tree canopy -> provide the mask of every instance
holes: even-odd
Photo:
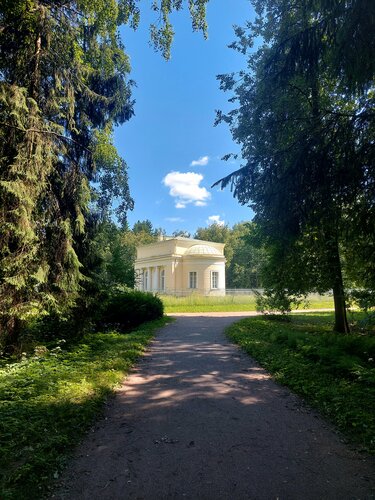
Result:
[[[115,214],[125,228],[127,211],[134,207],[129,191],[126,162],[118,154],[113,143],[113,128],[133,116],[132,81],[129,77],[130,65],[119,35],[119,25],[127,24],[134,28],[138,26],[140,15],[136,0],[64,0],[5,0],[0,7],[0,319],[0,334],[15,336],[21,322],[54,308],[60,310],[73,304],[80,290],[85,271],[81,257],[90,246],[87,241],[93,234],[89,227],[111,216],[113,199],[118,198]],[[194,29],[206,32],[205,9],[207,0],[173,1],[152,2],[157,20],[151,27],[151,40],[156,48],[168,59],[174,32],[169,19],[170,14],[188,4]]]
[[[261,245],[255,245],[253,236],[255,232],[255,227],[253,223],[249,222],[242,222],[234,225],[232,228],[227,225],[214,223],[206,227],[199,227],[194,234],[194,238],[222,243],[226,244],[224,250],[226,260],[226,288],[233,289],[248,289],[261,287],[263,282],[263,272],[262,270],[266,260],[266,254]]]
[[[374,82],[373,61],[351,72],[354,53],[340,60],[343,38],[352,36],[354,29],[363,34],[368,26],[368,20],[359,8],[365,2],[316,2],[308,1],[293,3],[279,0],[254,2],[258,12],[258,19],[244,29],[236,29],[240,39],[232,45],[246,54],[256,38],[261,37],[264,43],[248,57],[248,69],[242,72],[240,81],[233,75],[222,75],[220,79],[223,90],[233,89],[239,107],[226,115],[218,113],[218,121],[228,121],[234,138],[241,146],[241,153],[245,162],[242,168],[218,182],[223,186],[230,184],[240,202],[253,208],[258,231],[269,252],[268,284],[272,288],[292,295],[333,289],[336,316],[335,330],[347,332],[343,275],[344,252],[359,238],[374,247],[372,219],[374,215]],[[347,50],[352,51],[362,43],[359,36]],[[366,61],[373,47],[373,43],[366,47]],[[362,260],[361,266],[369,265]]]

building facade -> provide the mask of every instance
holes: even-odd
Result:
[[[136,287],[141,290],[176,295],[186,295],[192,293],[207,295],[225,295],[225,267],[224,244],[181,237],[171,238],[165,237],[163,240],[137,248],[137,258],[135,263],[136,279]]]

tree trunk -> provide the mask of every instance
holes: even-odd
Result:
[[[333,276],[333,292],[335,315],[335,319],[334,330],[340,333],[350,333],[350,328],[347,319],[346,305],[342,273],[340,257],[339,253],[338,242],[336,241],[332,248],[331,261]]]
[[[334,330],[340,333],[349,333],[350,330],[347,318],[345,296],[343,282],[342,272],[337,235],[334,231],[332,234],[328,233],[328,238],[326,238],[328,245],[328,260],[332,274],[333,282],[333,291],[335,314],[335,319]],[[319,90],[319,84],[317,66],[317,61],[313,60],[310,69],[311,92],[312,98],[312,117],[316,123],[317,129],[319,131],[322,118],[320,113]],[[324,143],[321,137],[318,141]],[[327,199],[332,199],[331,193]],[[330,192],[329,183],[328,188]]]
[[[19,347],[20,336],[22,329],[22,321],[15,316],[6,316],[2,318],[2,324],[0,324],[0,334],[2,338],[1,341],[1,345],[3,354],[7,356],[10,355],[14,355],[17,351]]]
[[[33,70],[31,76],[31,86],[30,93],[33,98],[39,104],[40,88],[40,79],[41,75],[40,71],[40,63],[42,51],[42,32],[44,27],[45,17],[45,8],[39,4],[38,9],[40,12],[38,21],[39,21],[38,31],[36,35],[35,42],[35,51],[33,55]]]
[[[340,333],[350,333],[350,328],[347,320],[346,305],[345,298],[342,286],[335,286],[333,290],[334,303],[335,313],[335,321],[334,330]]]

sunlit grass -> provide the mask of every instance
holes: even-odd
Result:
[[[375,337],[373,331],[366,334],[361,328],[348,335],[339,334],[332,331],[334,317],[332,313],[310,313],[293,315],[290,322],[281,321],[262,316],[247,318],[227,328],[227,335],[270,372],[276,380],[299,394],[336,424],[339,429],[355,442],[375,455]],[[350,318],[355,320],[361,317],[359,313],[353,313]]]
[[[116,332],[90,334],[84,337],[81,342],[65,350],[63,344],[54,348],[37,348],[37,355],[12,364],[3,363],[0,367],[0,401],[1,407],[0,430],[0,496],[2,500],[15,499],[19,500],[42,497],[53,477],[57,477],[67,455],[76,444],[101,410],[104,400],[122,380],[124,376],[134,364],[152,338],[155,329],[164,325],[167,320],[163,319],[143,325],[130,334],[120,334]]]
[[[177,297],[169,295],[162,295],[160,298],[162,299],[166,313],[189,312],[227,312],[256,311],[256,302],[255,295],[229,295],[220,297],[218,296],[205,296],[196,294],[192,294],[185,297]],[[333,308],[333,300],[331,296],[325,295],[318,295],[314,294],[309,297],[308,308],[315,309],[328,309]]]

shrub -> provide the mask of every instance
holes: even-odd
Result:
[[[363,311],[367,312],[375,307],[375,290],[365,289],[352,289],[348,294],[349,303],[356,305]]]
[[[129,330],[143,323],[163,317],[164,307],[162,301],[151,293],[146,293],[122,287],[118,287],[107,290],[93,288],[86,295],[79,298],[74,306],[64,311],[53,310],[49,314],[36,319],[24,325],[18,340],[18,344],[13,349],[10,356],[21,359],[22,353],[33,353],[35,346],[41,344],[46,345],[59,339],[63,339],[69,343],[75,343],[87,333],[110,326],[123,331]],[[0,341],[0,356],[8,353],[2,352],[2,346]]]
[[[290,313],[293,307],[297,307],[303,303],[303,297],[290,294],[285,289],[266,289],[261,293],[255,290],[254,291],[256,298],[256,307],[257,311],[267,314],[274,315],[275,311],[279,312],[276,319],[281,319],[279,315],[286,315]]]
[[[122,330],[128,330],[137,326],[145,322],[161,318],[164,312],[163,304],[159,297],[149,293],[138,291],[122,291],[116,290],[109,295],[102,305],[97,316],[97,326],[102,327],[108,325],[114,326]]]

